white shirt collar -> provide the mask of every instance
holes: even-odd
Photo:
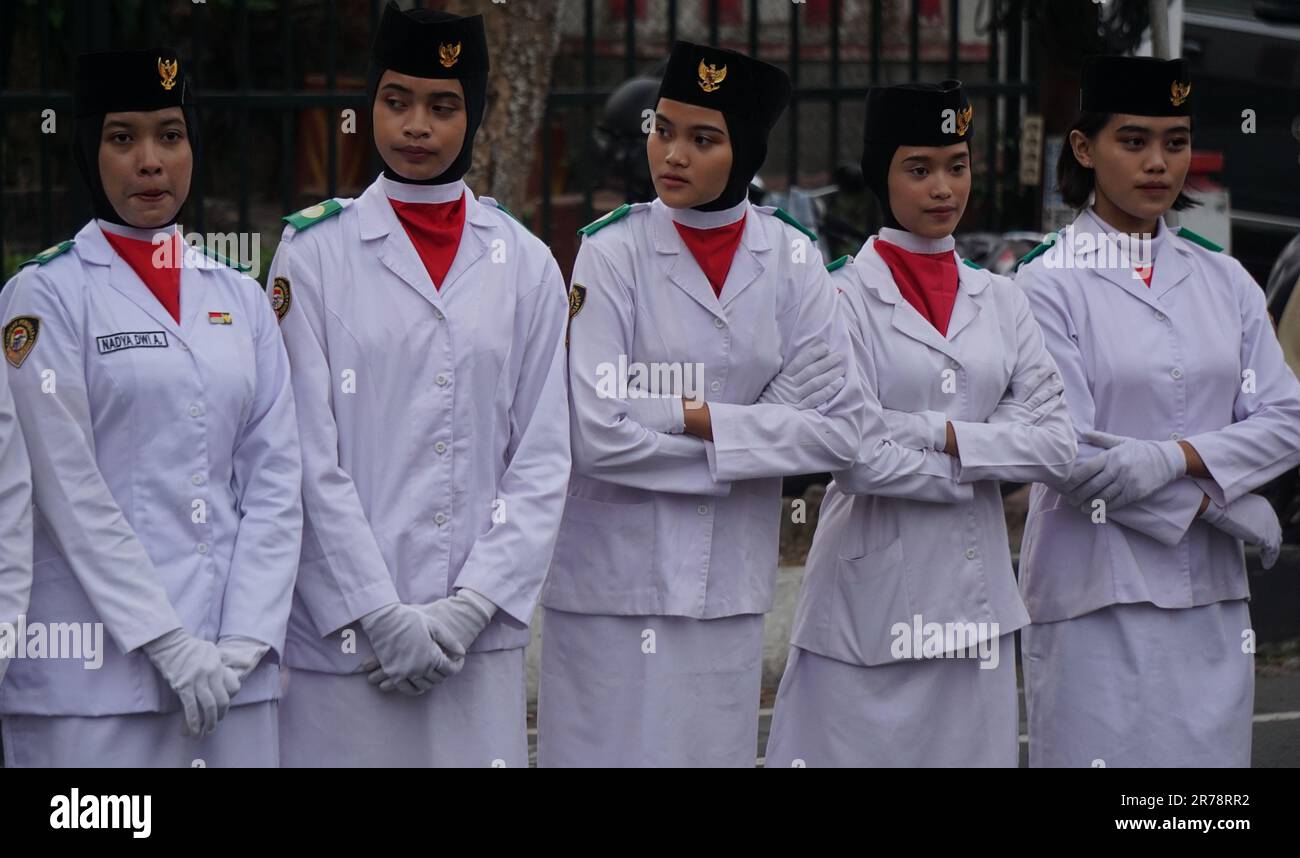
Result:
[[[443,184],[427,185],[420,185],[397,182],[382,174],[379,178],[384,193],[389,199],[412,203],[445,203],[454,201],[464,194],[466,186],[463,180]]]
[[[927,238],[908,231],[886,227],[882,227],[877,234],[879,239],[914,253],[941,253],[955,250],[955,241],[952,235],[934,239]]]
[[[711,229],[730,225],[742,219],[748,211],[750,206],[748,199],[744,199],[735,206],[717,211],[705,212],[690,208],[686,209],[679,209],[665,206],[674,221],[685,226],[700,229]]]
[[[156,243],[162,243],[155,238],[161,236],[170,236],[178,233],[178,226],[174,224],[158,228],[137,228],[114,223],[97,218],[96,222],[101,231],[128,238]]]

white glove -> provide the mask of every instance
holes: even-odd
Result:
[[[775,403],[789,405],[801,410],[816,409],[830,400],[845,384],[845,360],[842,354],[831,354],[828,345],[820,340],[791,357],[756,400],[760,403]]]
[[[216,644],[197,638],[178,628],[143,645],[145,653],[180,699],[184,711],[186,734],[200,737],[212,733],[228,710],[232,696],[238,692],[240,684],[237,674],[223,663]]]
[[[1246,494],[1224,508],[1211,501],[1201,517],[1205,522],[1228,534],[1248,544],[1259,546],[1261,564],[1264,569],[1270,569],[1278,559],[1282,541],[1282,529],[1278,518],[1270,503],[1260,495]]]
[[[1105,449],[1101,453],[1088,460],[1077,463],[1065,485],[1067,504],[1077,507],[1099,498],[1111,509],[1118,509],[1128,504],[1142,500],[1185,474],[1187,465],[1185,456],[1178,442],[1141,440],[1089,431],[1081,435],[1083,441]]]
[[[434,683],[460,669],[433,639],[432,625],[427,616],[418,608],[395,601],[360,618],[378,660],[370,661],[362,667],[368,674],[368,681],[384,690],[396,690],[413,697],[432,688]]]
[[[885,408],[882,413],[891,438],[897,445],[918,450],[932,450],[943,452],[947,444],[947,418],[942,412],[932,411],[908,412]]]
[[[270,646],[254,639],[237,635],[223,636],[218,640],[217,647],[223,663],[235,672],[241,685],[269,650]]]
[[[651,431],[668,434],[682,434],[685,429],[683,400],[681,396],[650,396],[630,391],[626,401],[628,418]]]

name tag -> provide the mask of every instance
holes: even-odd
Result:
[[[132,348],[168,348],[166,333],[162,331],[153,332],[126,332],[100,336],[96,337],[98,351],[101,355]]]

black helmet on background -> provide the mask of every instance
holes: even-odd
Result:
[[[613,91],[605,103],[601,118],[592,133],[597,156],[609,186],[624,190],[629,202],[643,202],[653,200],[655,195],[646,154],[645,110],[654,111],[661,79],[651,76],[639,76],[626,81]]]

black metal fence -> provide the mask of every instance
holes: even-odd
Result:
[[[91,213],[71,158],[71,69],[76,53],[161,43],[174,45],[190,57],[200,95],[203,160],[194,177],[185,228],[278,232],[277,216],[325,196],[357,192],[379,167],[368,132],[363,73],[382,0],[6,0],[0,8],[0,258],[8,274],[16,258],[70,235]],[[972,202],[980,226],[992,229],[1023,222],[1032,202],[1014,184],[1021,112],[1034,106],[1037,92],[1024,76],[1022,0],[565,0],[561,46],[538,143],[538,158],[529,206],[534,227],[547,241],[557,235],[557,193],[578,201],[572,217],[591,219],[598,176],[590,167],[590,134],[596,113],[619,81],[645,71],[678,36],[736,48],[786,67],[795,83],[794,101],[775,134],[765,173],[790,186],[857,155],[862,100],[871,83],[963,76],[976,104],[983,191]],[[339,134],[337,117],[344,108],[354,108],[363,134]],[[59,127],[54,135],[41,134],[42,112],[52,110]],[[979,42],[963,39],[962,26],[973,18]],[[485,15],[507,8],[482,0]]]

